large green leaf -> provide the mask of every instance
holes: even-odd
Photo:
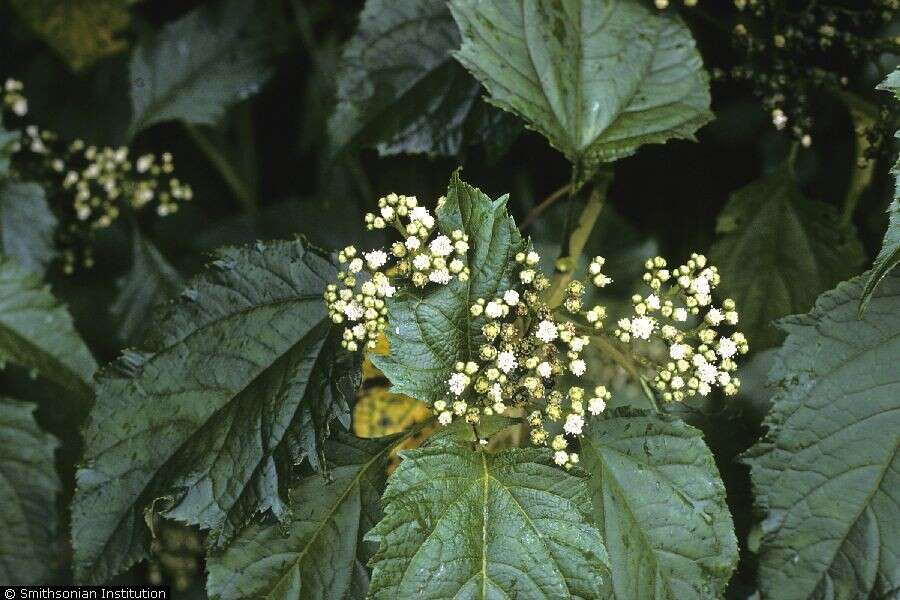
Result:
[[[42,273],[47,265],[55,256],[54,237],[57,221],[47,203],[43,188],[35,183],[25,183],[9,181],[0,184],[0,254],[13,257],[24,267],[29,270]]]
[[[371,555],[361,537],[381,518],[380,497],[384,489],[389,452],[399,441],[397,437],[365,440],[343,435],[326,442],[325,454],[329,469],[327,476],[315,475],[305,478],[291,491],[288,503],[289,516],[285,524],[253,524],[242,530],[224,552],[211,554],[208,560],[209,577],[207,586],[210,598],[225,600],[250,598],[285,599],[341,599],[352,589],[354,578]]]
[[[711,250],[711,260],[722,272],[721,292],[737,300],[741,326],[755,349],[776,345],[783,337],[771,324],[773,320],[791,314],[808,310],[818,294],[860,271],[865,257],[852,225],[843,224],[832,206],[807,199],[799,189],[789,170],[786,166],[736,192],[718,217],[717,230],[721,236]]]
[[[2,120],[2,115],[0,115],[0,180],[8,176],[11,158],[20,141],[20,133],[16,131],[9,131],[5,129]]]
[[[377,147],[380,154],[425,153],[432,155],[457,155],[466,136],[470,138],[482,132],[488,136],[498,136],[498,119],[508,129],[517,127],[510,120],[483,106],[479,96],[481,86],[451,56],[460,43],[459,33],[444,0],[368,0],[361,14],[358,29],[344,49],[337,87],[338,104],[329,122],[329,131],[336,150],[351,143]]]
[[[471,273],[470,280],[463,282],[455,279],[445,286],[428,286],[422,290],[408,289],[398,293],[389,303],[390,323],[387,333],[391,351],[388,356],[372,356],[373,362],[393,383],[393,391],[426,401],[439,399],[446,393],[446,379],[456,361],[472,359],[483,338],[481,331],[486,317],[472,317],[469,308],[479,298],[492,298],[513,286],[514,256],[526,246],[512,218],[506,212],[507,195],[493,201],[479,190],[461,181],[456,172],[450,182],[444,206],[437,211],[439,229],[446,233],[456,229],[463,229],[469,236],[468,262]]]
[[[897,179],[895,187],[895,195],[887,210],[889,217],[888,227],[884,237],[881,250],[875,260],[867,282],[861,302],[860,311],[864,310],[876,286],[900,261],[900,157],[891,171]],[[894,93],[895,99],[900,100],[900,68],[898,68],[881,83],[877,88]],[[899,131],[895,137],[900,137]]]
[[[585,480],[553,465],[549,451],[533,449],[506,450],[494,455],[449,442],[403,453],[404,460],[391,476],[383,498],[385,517],[366,537],[381,543],[372,561],[373,572],[369,596],[375,600],[405,598],[437,599],[458,598],[599,599],[609,595],[609,562],[601,536],[589,522],[590,496]]]
[[[54,549],[57,518],[55,498],[61,487],[54,466],[54,451],[58,444],[54,438],[40,430],[32,415],[35,404],[0,398],[0,527],[4,533],[0,537],[0,585],[49,584],[53,576],[53,565],[58,561]]]
[[[132,263],[128,272],[117,281],[118,293],[110,308],[113,317],[117,324],[120,339],[129,342],[137,341],[144,331],[153,308],[171,297],[183,286],[181,277],[154,245],[136,229],[133,233],[132,248]]]
[[[38,276],[23,268],[13,259],[0,256],[0,362],[8,361],[31,370],[36,374],[53,381],[84,398],[91,398],[90,382],[96,369],[96,362],[74,328],[71,317],[66,309],[49,291]]]
[[[292,466],[307,457],[318,468],[321,445],[334,418],[349,421],[348,401],[359,383],[359,359],[340,348],[338,332],[332,328],[322,297],[325,285],[337,275],[328,258],[297,240],[219,251],[209,271],[198,277],[179,299],[159,312],[140,351],[129,351],[98,377],[96,403],[85,429],[85,463],[77,475],[78,487],[73,510],[73,535],[78,579],[101,582],[146,555],[150,534],[143,521],[143,510],[150,508],[176,520],[210,529],[209,542],[216,548],[233,536],[255,513],[270,511],[283,517],[282,489]]]
[[[529,125],[547,137],[551,144],[588,173],[600,162],[612,161],[635,152],[641,144],[664,142],[671,138],[692,138],[695,131],[711,119],[708,78],[689,31],[679,20],[655,12],[635,0],[513,0],[502,2],[485,2],[477,0],[451,0],[450,7],[462,31],[463,43],[456,57],[487,87],[493,104],[520,115]]]
[[[131,62],[132,100],[133,114],[130,132],[132,136],[153,124],[164,121],[178,120],[193,124],[216,124],[229,106],[254,94],[273,72],[267,65],[271,51],[259,19],[260,3],[255,0],[224,0],[210,6],[198,8],[179,20],[166,26],[152,38],[142,40],[135,48]]]
[[[594,521],[601,530],[610,556],[613,589],[617,599],[661,599],[674,600],[721,597],[738,559],[737,545],[730,513],[725,501],[725,490],[711,453],[704,443],[700,432],[679,420],[661,415],[619,410],[605,419],[593,419],[581,444],[584,465],[591,474],[589,482],[594,500]]]
[[[758,581],[764,599],[821,599],[896,598],[900,585],[900,498],[900,361],[900,275],[886,277],[872,298],[863,319],[857,319],[857,308],[863,292],[864,277],[857,277],[820,296],[810,314],[788,317],[779,324],[789,334],[777,357],[770,378],[780,386],[773,399],[774,407],[767,420],[768,434],[748,455],[757,504],[764,511]]]

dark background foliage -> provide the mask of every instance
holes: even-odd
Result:
[[[379,156],[376,150],[355,147],[334,155],[325,125],[335,104],[336,72],[342,44],[352,36],[363,2],[321,0],[259,1],[258,12],[272,15],[266,37],[271,46],[273,74],[258,93],[232,107],[218,125],[208,131],[249,189],[249,198],[240,198],[180,122],[161,123],[142,132],[132,142],[135,156],[142,150],[173,153],[180,177],[193,186],[195,200],[173,217],[139,216],[140,229],[184,278],[199,271],[207,252],[219,246],[303,234],[318,244],[332,249],[364,237],[360,216],[373,208],[378,197],[392,190],[433,200],[443,192],[452,170],[461,165],[467,179],[493,197],[510,192],[512,213],[520,223],[538,202],[569,181],[569,163],[538,134],[524,129],[500,157],[480,143],[464,145],[458,156],[433,158],[423,155]],[[680,260],[694,250],[707,251],[716,239],[716,220],[731,194],[783,163],[796,142],[789,133],[776,131],[764,99],[754,93],[754,84],[725,77],[712,82],[714,121],[698,131],[698,143],[678,141],[644,147],[634,156],[619,160],[608,203],[624,220],[611,228],[611,237],[628,230],[654,242],[660,253]],[[114,35],[124,48],[75,72],[59,50],[47,43],[10,2],[0,1],[0,76],[22,79],[31,105],[28,120],[72,140],[77,137],[96,144],[125,145],[131,116],[129,93],[136,83],[129,78],[127,46],[205,2],[194,0],[148,0],[131,5],[131,22]],[[748,469],[735,460],[760,437],[768,394],[763,387],[767,353],[757,353],[744,375],[745,389],[736,400],[715,399],[702,406],[684,407],[686,419],[703,429],[723,477],[742,550],[742,561],[729,591],[739,599],[755,588],[755,565],[747,544],[753,521]],[[129,271],[132,230],[121,222],[94,238],[96,266],[67,275],[52,266],[47,275],[57,295],[70,305],[77,327],[101,364],[113,359],[126,344],[109,312],[118,290],[115,282]],[[841,210],[855,165],[856,135],[846,103],[822,89],[805,97],[812,146],[797,149],[796,171],[805,194]],[[63,442],[56,458],[65,489],[58,502],[62,510],[71,500],[74,468],[80,454],[78,428],[88,408],[76,401],[60,401],[61,393],[49,384],[36,386],[26,372],[9,367],[0,376],[3,393],[39,403],[38,421]],[[708,69],[726,72],[748,63],[760,72],[767,68],[764,52],[748,59],[733,31],[738,16],[728,3],[699,0],[702,12],[683,9]],[[178,531],[162,536],[153,565],[136,567],[121,581],[143,581],[159,570],[164,580],[186,585],[190,594],[204,595],[199,553],[192,553],[191,534]],[[879,250],[887,221],[884,211],[893,192],[889,144],[876,159],[875,175],[852,216],[869,263]],[[849,77],[847,89],[875,107],[889,103],[889,96],[873,90],[897,58],[886,54],[846,58],[824,54],[820,59],[826,67]],[[560,229],[539,224],[530,231],[536,238],[558,236]],[[558,205],[544,215],[548,223],[559,223],[564,206]],[[786,56],[781,61],[811,66],[809,56]],[[67,560],[57,565],[61,581],[70,577]],[[804,11],[805,1],[791,9]]]

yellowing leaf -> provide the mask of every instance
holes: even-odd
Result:
[[[61,57],[74,72],[84,70],[103,58],[125,50],[129,44],[119,36],[130,26],[130,15],[125,0],[10,0],[23,21]]]

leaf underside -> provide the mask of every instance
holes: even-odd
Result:
[[[369,595],[373,600],[404,598],[438,599],[451,598],[571,598],[592,599],[608,597],[609,563],[600,533],[589,523],[590,495],[583,479],[553,466],[549,452],[533,449],[506,450],[494,455],[450,443],[404,452],[404,459],[390,478],[384,497],[385,516],[368,537],[381,543],[371,563],[373,572]]]
[[[606,418],[592,420],[582,444],[583,465],[591,474],[589,482],[594,501],[594,521],[601,530],[610,558],[614,595],[621,600],[636,598],[677,600],[721,597],[738,559],[737,545],[731,517],[725,499],[725,490],[711,453],[703,441],[701,432],[671,417],[635,411],[617,411]]]
[[[215,125],[229,106],[254,94],[270,77],[272,70],[267,64],[270,53],[264,30],[257,18],[261,8],[255,0],[226,0],[220,4],[198,8],[179,20],[168,25],[152,38],[142,40],[134,49],[130,67],[133,114],[129,137],[156,123],[177,120],[192,124]]]
[[[0,254],[13,257],[27,270],[43,274],[47,265],[55,256],[54,237],[57,221],[46,200],[43,188],[37,184],[8,181],[0,184]]]
[[[362,536],[381,518],[380,497],[384,489],[389,452],[397,442],[397,437],[363,440],[346,434],[326,442],[325,454],[329,469],[327,477],[319,474],[305,478],[292,489],[287,505],[288,515],[284,523],[252,524],[240,532],[225,551],[211,554],[208,560],[209,577],[206,589],[213,600],[239,600],[245,598],[293,599],[300,598],[339,599],[354,595],[354,586],[368,587],[368,577],[363,566],[371,555],[373,544],[362,541]]]
[[[166,517],[211,530],[208,539],[213,548],[224,544],[258,512],[284,516],[283,488],[291,467],[306,458],[318,469],[321,446],[335,417],[348,425],[349,401],[359,383],[359,359],[340,348],[339,336],[332,328],[322,299],[323,287],[337,275],[329,259],[299,240],[220,250],[207,273],[198,277],[179,299],[159,311],[142,348],[127,352],[98,377],[96,403],[84,432],[86,461],[77,474],[78,487],[72,516],[77,577],[100,583],[146,555],[150,534],[143,521],[144,509],[160,510]]]
[[[900,588],[900,537],[896,532],[900,517],[900,362],[900,275],[887,276],[873,296],[863,319],[857,319],[857,307],[863,292],[864,276],[857,277],[820,296],[810,314],[788,317],[778,324],[788,333],[769,378],[780,386],[773,399],[774,407],[766,422],[769,432],[747,455],[758,506],[764,513],[759,563],[759,584],[763,597],[775,599],[813,599],[894,598]]]
[[[722,235],[710,250],[710,259],[720,270],[722,277],[720,292],[736,300],[741,320],[740,328],[748,337],[753,348],[760,349],[778,344],[784,336],[771,324],[775,319],[811,309],[817,295],[861,271],[865,256],[853,226],[842,223],[836,211],[829,205],[805,198],[786,166],[736,192],[718,217],[717,231]]]
[[[8,361],[26,368],[54,382],[83,399],[88,399],[91,395],[90,381],[97,367],[94,359],[74,328],[71,317],[65,307],[51,294],[38,275],[27,271],[13,259],[0,256],[0,361]]]
[[[40,430],[33,417],[35,405],[10,399],[0,398],[0,531],[4,532],[0,538],[0,585],[24,585],[47,584],[53,579],[56,559],[55,538],[57,519],[55,498],[61,487],[54,465],[54,450],[59,446],[54,438]]]
[[[343,51],[340,71],[337,78],[337,106],[329,122],[331,141],[337,151],[350,144],[376,147],[381,155],[404,153],[423,153],[431,155],[456,156],[466,140],[500,138],[520,128],[512,118],[503,116],[502,112],[486,106],[479,97],[481,86],[451,56],[460,43],[459,33],[444,0],[368,0],[361,14],[358,29]]]
[[[692,139],[695,131],[711,119],[708,77],[688,28],[678,19],[658,14],[636,2],[611,0],[512,0],[504,2],[484,2],[477,0],[450,0],[451,10],[462,32],[463,44],[456,57],[489,90],[491,103],[519,115],[587,175],[600,164],[633,154],[642,144],[663,142],[674,137]]]

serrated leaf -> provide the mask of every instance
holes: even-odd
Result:
[[[118,293],[110,307],[110,311],[116,323],[120,339],[129,342],[136,342],[144,330],[153,308],[172,297],[183,285],[181,276],[152,243],[135,230],[132,241],[132,263],[128,272],[117,281]]]
[[[404,598],[571,598],[594,599],[608,597],[609,563],[601,536],[589,522],[590,496],[584,480],[553,465],[548,451],[533,449],[506,450],[494,455],[457,445],[438,445],[405,452],[402,463],[389,480],[383,499],[385,516],[367,537],[381,543],[371,562],[373,572],[369,594],[373,600]]]
[[[897,493],[900,488],[900,374],[900,275],[887,276],[873,296],[864,317],[858,320],[857,307],[863,292],[864,276],[857,277],[820,296],[810,314],[789,317],[778,323],[788,334],[769,377],[779,385],[773,399],[773,410],[767,418],[768,433],[747,455],[758,506],[764,514],[759,562],[759,583],[762,596],[771,600],[893,598],[900,587],[900,538],[897,534],[900,512]]]
[[[37,184],[9,181],[0,183],[0,253],[14,258],[26,269],[43,274],[47,264],[55,257],[54,237],[57,221],[47,203],[43,188]]]
[[[229,106],[254,94],[270,77],[272,70],[267,64],[270,52],[265,33],[258,19],[260,8],[257,1],[224,0],[211,6],[201,7],[165,27],[152,38],[141,40],[134,50],[131,62],[132,99],[133,113],[130,138],[155,123],[177,120],[192,124],[215,125]]]
[[[433,401],[445,395],[447,377],[456,361],[474,359],[475,350],[483,343],[482,326],[487,322],[485,316],[473,317],[470,312],[471,305],[479,298],[492,298],[513,286],[514,255],[526,246],[513,220],[506,212],[507,195],[493,201],[479,190],[461,181],[456,172],[450,182],[444,206],[437,211],[438,226],[444,234],[460,228],[469,236],[468,266],[472,274],[466,283],[455,279],[445,286],[429,286],[421,290],[405,289],[387,303],[391,319],[387,334],[390,350],[389,356],[373,356],[372,361],[391,381],[395,393],[405,394],[423,401]]]
[[[92,394],[90,382],[96,369],[96,362],[75,329],[68,311],[50,292],[37,275],[26,270],[13,259],[0,256],[0,362],[8,361],[30,370],[35,374],[46,378],[77,394],[83,399],[89,399]]]
[[[178,300],[160,310],[140,350],[127,352],[98,377],[96,403],[85,429],[85,464],[77,473],[78,488],[73,509],[73,534],[77,578],[102,582],[146,555],[151,534],[142,522],[144,509],[157,510],[169,518],[211,530],[207,539],[214,548],[223,545],[256,513],[270,512],[283,517],[282,489],[293,465],[306,458],[318,469],[322,443],[335,417],[348,425],[349,405],[359,381],[359,358],[340,349],[340,335],[330,324],[322,297],[325,286],[337,276],[331,260],[299,240],[219,250],[210,269],[196,279]]]
[[[599,164],[633,154],[642,144],[663,142],[674,137],[692,139],[695,131],[711,119],[708,79],[690,33],[680,20],[656,13],[636,1],[588,0],[515,0],[496,3],[473,0],[452,0],[449,6],[462,32],[463,44],[456,56],[489,91],[491,103],[520,116],[587,175]]]
[[[224,552],[211,554],[208,560],[209,575],[207,589],[212,600],[240,600],[245,598],[292,599],[340,599],[352,592],[357,571],[371,555],[371,550],[363,548],[362,536],[381,518],[380,497],[385,484],[388,455],[398,441],[397,436],[375,440],[363,440],[346,434],[326,442],[325,456],[329,466],[327,478],[320,474],[304,478],[291,491],[287,506],[289,515],[284,524],[253,524],[242,530]]]
[[[674,418],[636,411],[617,411],[603,419],[592,419],[582,443],[583,465],[591,474],[589,483],[593,496],[594,520],[601,531],[610,556],[614,597],[623,600],[635,598],[677,600],[721,597],[739,557],[732,519],[725,500],[725,490],[713,458],[699,431]]]
[[[459,46],[459,33],[444,0],[368,0],[361,14],[358,29],[343,51],[342,66],[337,79],[337,107],[329,122],[329,132],[336,150],[351,144],[376,147],[381,155],[412,153],[453,156],[458,154],[465,138],[476,139],[498,134],[496,130],[505,124],[504,132],[517,131],[516,125],[493,109],[484,106],[479,98],[480,86],[453,58],[451,53]]]
[[[58,446],[57,441],[39,428],[33,417],[35,404],[0,398],[0,527],[4,534],[0,537],[0,585],[29,585],[50,583],[54,575],[53,566],[58,560],[54,551],[57,519],[55,498],[61,487],[55,468],[54,451]]]
[[[860,272],[865,256],[853,226],[842,223],[836,211],[829,205],[807,199],[799,189],[787,166],[735,192],[719,216],[717,228],[720,237],[710,251],[710,259],[722,272],[720,292],[736,300],[741,321],[740,328],[748,337],[753,348],[760,349],[777,344],[783,337],[771,324],[775,319],[809,309],[818,294],[832,287],[838,282]]]
[[[126,0],[12,0],[11,4],[25,23],[46,42],[73,71],[81,71],[88,68],[101,59],[124,50],[129,46],[124,35],[130,24],[130,14]]]
[[[860,305],[860,313],[865,310],[868,302],[875,288],[879,283],[900,261],[900,157],[891,171],[897,179],[895,186],[895,195],[887,210],[889,217],[889,222],[880,251],[875,260],[864,290]],[[878,89],[891,92],[900,101],[900,68],[898,68],[879,85]],[[896,137],[900,137],[900,131],[898,131]]]

